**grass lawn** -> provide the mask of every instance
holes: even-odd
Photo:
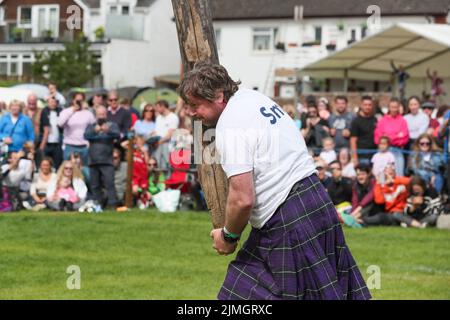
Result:
[[[207,213],[188,213],[164,214],[153,211],[140,212],[134,211],[126,213],[78,214],[24,212],[0,215],[0,299],[215,299],[225,274],[228,261],[233,257],[218,257],[212,249],[209,234],[211,226]],[[369,265],[378,265],[381,270],[381,289],[371,291],[375,299],[450,299],[450,232],[432,229],[420,230],[397,228],[373,228],[360,230],[345,229],[347,241],[366,279],[371,275],[366,272]],[[71,265],[78,265],[81,270],[81,290],[68,290],[65,283],[70,275],[65,270]]]

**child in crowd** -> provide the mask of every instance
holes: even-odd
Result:
[[[139,135],[135,137],[135,148],[133,158],[133,166],[132,191],[134,196],[137,201],[138,208],[142,210],[148,208],[151,196],[148,190],[149,186],[148,172],[148,168],[147,164],[149,163],[148,155],[145,137]]]
[[[380,174],[384,172],[385,167],[390,164],[395,164],[395,158],[393,154],[389,151],[390,145],[390,140],[388,136],[384,136],[380,138],[378,148],[378,152],[372,157],[371,161],[373,165],[372,172],[375,177],[379,176]]]
[[[336,153],[334,149],[335,147],[335,143],[332,137],[327,137],[322,140],[323,149],[321,153],[320,154],[320,158],[321,158],[326,161],[327,164],[329,164],[337,159],[337,157]]]
[[[73,188],[71,184],[71,180],[64,176],[58,181],[57,188],[55,194],[49,197],[48,201],[59,201],[59,211],[74,211],[74,204],[79,201],[77,194]]]

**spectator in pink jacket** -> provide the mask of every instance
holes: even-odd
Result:
[[[386,136],[390,139],[391,146],[391,152],[394,154],[396,167],[396,171],[398,175],[403,176],[405,163],[404,157],[402,151],[409,141],[409,134],[407,122],[400,113],[400,100],[397,98],[391,98],[389,104],[388,113],[379,120],[376,127],[374,137],[374,142],[378,145],[381,137]]]

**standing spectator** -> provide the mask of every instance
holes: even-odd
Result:
[[[7,106],[6,102],[0,100],[0,117],[7,113]]]
[[[71,154],[75,153],[79,154],[84,164],[88,163],[88,142],[84,137],[84,133],[88,125],[95,123],[95,118],[91,111],[84,108],[84,101],[85,97],[83,93],[75,93],[73,99],[71,107],[65,109],[60,113],[58,121],[58,126],[63,129],[63,139],[64,149],[63,156],[64,160],[70,159]]]
[[[384,212],[377,213],[376,215],[363,217],[363,220],[366,225],[398,225],[402,222],[406,221],[403,214],[408,196],[407,187],[411,178],[396,176],[395,166],[391,165],[387,165],[383,173],[376,177],[377,181],[374,191],[374,197],[375,203],[384,206]]]
[[[391,65],[393,72],[397,77],[397,82],[400,99],[401,100],[403,101],[405,96],[406,88],[406,82],[410,77],[410,75],[404,70],[404,66],[402,65],[401,65],[397,68],[394,63],[395,62],[391,61]]]
[[[84,135],[85,139],[89,141],[89,158],[90,180],[90,186],[95,199],[102,207],[104,206],[103,187],[106,189],[107,197],[107,207],[116,209],[117,201],[114,180],[113,151],[114,140],[120,139],[120,132],[117,124],[107,121],[107,109],[102,106],[98,106],[96,110],[96,116],[97,122],[88,126]]]
[[[40,169],[38,173],[34,175],[33,180],[31,184],[29,201],[23,203],[24,207],[30,210],[37,211],[41,210],[46,208],[47,196],[47,190],[49,186],[52,181],[56,181],[56,174],[52,170],[53,163],[52,159],[48,157],[44,157],[40,164]]]
[[[0,138],[4,143],[8,145],[8,152],[16,152],[22,150],[25,143],[29,142],[34,144],[35,136],[32,122],[29,117],[26,116],[22,113],[23,105],[20,101],[15,100],[11,101],[9,106],[10,112],[2,117],[0,120]]]
[[[146,140],[149,138],[155,129],[155,111],[152,105],[150,104],[146,104],[142,112],[142,119],[136,121],[133,127],[136,134],[144,136]]]
[[[371,174],[370,166],[366,165],[360,165],[356,167],[356,180],[353,185],[352,190],[352,211],[351,215],[360,222],[363,217],[371,216],[375,214],[379,211],[377,206],[374,201],[374,189],[376,181]]]
[[[156,119],[155,129],[154,136],[160,137],[157,143],[157,148],[153,155],[156,159],[161,169],[166,170],[169,168],[169,154],[170,150],[169,146],[174,130],[178,128],[179,120],[177,116],[171,111],[170,111],[168,102],[164,100],[161,100],[156,103],[156,107],[158,115]]]
[[[31,119],[33,126],[35,137],[35,138],[39,144],[39,136],[41,112],[41,109],[38,108],[38,99],[36,95],[34,94],[30,94],[27,99],[27,103],[23,111],[23,114]]]
[[[310,104],[308,107],[308,113],[305,121],[302,121],[302,133],[305,139],[306,144],[308,147],[313,149],[318,148],[322,148],[322,142],[325,137],[329,136],[329,131],[328,122],[320,118],[318,113],[318,109],[316,105]]]
[[[440,129],[439,133],[439,137],[440,137],[445,140],[444,141],[444,155],[445,163],[447,163],[447,192],[450,193],[450,109],[444,116],[444,120],[443,124]],[[450,196],[449,198],[449,203],[450,201]]]
[[[331,115],[332,114],[330,105],[328,100],[324,97],[323,97],[319,99],[317,105],[318,110],[318,114],[320,118],[326,121],[328,121]]]
[[[405,218],[405,225],[417,228],[424,228],[428,226],[435,226],[439,215],[443,213],[444,209],[438,193],[433,188],[427,187],[426,183],[419,177],[415,176],[411,180],[408,188],[410,196],[407,201],[407,205],[404,210]]]
[[[356,176],[355,168],[353,163],[351,160],[351,156],[350,152],[348,148],[342,148],[339,153],[338,156],[338,160],[341,165],[342,169],[342,176],[347,178],[354,179]]]
[[[118,203],[123,204],[125,194],[127,174],[127,168],[128,166],[126,161],[122,161],[122,154],[120,149],[114,147],[113,154],[114,176],[114,183],[117,195]]]
[[[56,99],[58,107],[63,108],[65,107],[66,102],[64,98],[61,94],[58,93],[56,84],[52,82],[49,82],[47,86],[49,91],[49,96],[46,98],[52,98]]]
[[[145,141],[144,137],[140,136],[135,136],[135,148],[133,156],[133,164],[132,191],[134,196],[137,201],[138,208],[142,210],[148,207],[151,196],[148,190],[149,186],[148,169],[148,161],[149,163],[148,154],[145,145]]]
[[[325,161],[328,165],[337,159],[337,156],[335,150],[335,144],[333,138],[329,137],[325,137],[322,141],[323,148],[319,155],[321,159],[325,160]]]
[[[131,105],[131,103],[130,99],[126,98],[124,98],[120,100],[120,106],[122,107],[129,112],[130,112],[132,120],[132,125],[130,126],[134,126],[135,122],[139,119],[140,119],[140,115],[138,110]]]
[[[389,151],[390,145],[390,141],[389,137],[384,136],[380,138],[378,146],[378,152],[373,156],[371,160],[372,166],[372,173],[377,176],[384,172],[385,167],[388,165],[395,165],[395,158],[393,154]]]
[[[424,113],[428,117],[429,121],[429,125],[427,130],[426,133],[435,137],[437,137],[438,129],[440,125],[440,124],[437,120],[433,118],[433,113],[435,109],[436,106],[435,106],[434,102],[426,101],[421,106],[422,109]]]
[[[353,160],[355,166],[361,162],[366,164],[370,163],[371,154],[369,150],[373,150],[377,148],[374,142],[374,133],[377,123],[377,119],[374,114],[374,106],[372,97],[368,96],[364,96],[362,99],[361,109],[358,115],[353,121],[351,125],[351,135],[350,142]],[[358,151],[363,151],[364,153],[359,154]]]
[[[421,134],[426,133],[430,123],[430,118],[424,113],[420,112],[420,102],[419,97],[413,96],[408,99],[408,105],[409,113],[403,117],[406,120],[408,127],[410,141],[408,142],[410,147],[414,142]]]
[[[296,110],[293,104],[287,104],[282,106],[283,110],[292,118],[295,123],[295,124],[299,131],[301,128],[301,120],[297,118],[296,114]],[[187,129],[186,127],[185,129]]]
[[[400,110],[400,101],[396,98],[390,98],[388,113],[378,122],[375,131],[375,142],[378,146],[381,137],[385,136],[389,137],[391,146],[391,151],[394,155],[395,159],[396,173],[402,177],[404,174],[405,160],[402,151],[409,141],[409,134],[407,122],[399,112]]]
[[[84,182],[82,173],[71,161],[65,160],[58,169],[57,174],[57,178],[51,181],[48,187],[47,192],[48,196],[53,198],[57,191],[59,181],[64,177],[68,178],[77,196],[78,200],[77,202],[73,204],[73,209],[77,210],[84,204],[87,194],[87,188]],[[59,210],[60,201],[52,200],[47,203],[49,208],[56,210]]]
[[[413,145],[413,153],[410,158],[410,166],[414,175],[419,176],[427,185],[431,186],[439,193],[443,190],[444,180],[440,170],[444,171],[444,156],[432,137],[427,134],[421,134]]]
[[[438,76],[438,73],[435,69],[431,75],[429,68],[426,72],[427,74],[427,76],[430,80],[432,84],[431,89],[431,94],[434,100],[438,97],[444,93],[444,91],[442,87],[443,82],[444,82],[442,78]]]
[[[107,120],[111,122],[116,123],[119,128],[120,132],[120,139],[122,140],[126,139],[128,132],[132,125],[131,113],[124,108],[120,106],[118,93],[115,91],[110,91],[108,94],[108,115]]]
[[[58,117],[62,110],[58,105],[57,100],[51,95],[47,100],[48,106],[43,109],[41,113],[41,118],[40,123],[41,127],[40,132],[41,140],[39,148],[43,154],[44,157],[49,157],[53,159],[55,168],[59,168],[63,158],[62,153],[62,131],[58,124]]]
[[[353,113],[348,112],[348,100],[346,96],[337,96],[335,99],[335,109],[336,113],[332,114],[328,119],[330,130],[330,134],[334,139],[337,150],[345,147],[348,148],[349,146],[349,141],[351,134],[350,130],[352,121],[353,121],[354,117]]]

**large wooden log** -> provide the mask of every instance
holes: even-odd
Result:
[[[183,65],[184,72],[191,70],[197,61],[210,61],[218,64],[219,61],[210,9],[208,4],[208,0],[172,0],[173,7],[177,29],[180,49]],[[202,164],[198,164],[199,180],[205,195],[206,201],[209,209],[211,213],[212,223],[215,228],[223,227],[225,219],[225,207],[228,188],[227,178],[220,164],[206,164],[202,160]],[[202,139],[203,133],[207,128],[203,126],[203,130],[194,130],[194,149],[194,153],[200,152],[200,155],[194,154],[197,159],[205,160],[206,154],[209,150],[215,150],[214,146],[212,145],[205,149],[206,144]]]

